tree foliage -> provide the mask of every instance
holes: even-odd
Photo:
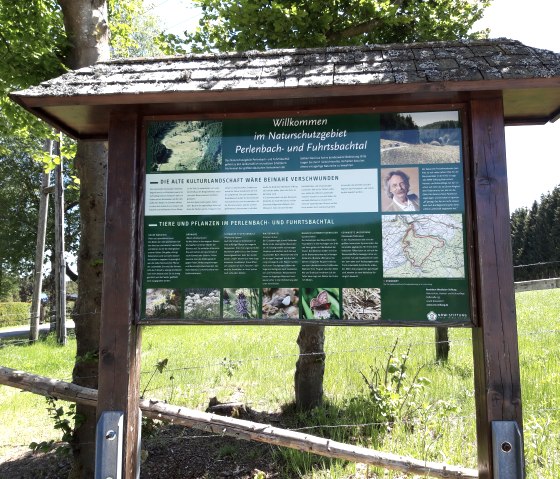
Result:
[[[151,15],[143,0],[124,1],[120,0],[107,0],[108,11],[111,57],[115,58],[157,56],[162,54],[161,45],[156,39],[160,38],[161,32],[157,17]]]
[[[384,139],[396,141],[402,141],[415,144],[420,142],[420,132],[419,128],[413,121],[412,116],[398,113],[383,113],[381,116],[381,121],[384,127],[381,133],[381,138]]]
[[[535,201],[530,209],[520,208],[513,212],[510,219],[511,229],[513,261],[515,268],[515,280],[520,281],[560,276],[560,184],[551,192],[542,195],[539,202]]]
[[[62,12],[58,2],[54,0],[31,0],[27,2],[0,2],[0,54],[2,58],[0,65],[0,199],[2,203],[0,241],[0,261],[6,274],[11,273],[15,278],[31,273],[35,250],[38,203],[41,167],[46,171],[51,171],[64,157],[66,176],[66,234],[65,242],[67,251],[76,252],[79,235],[79,231],[76,188],[79,183],[72,163],[76,150],[74,141],[65,138],[61,156],[53,156],[43,151],[43,138],[57,139],[56,133],[46,124],[11,101],[9,97],[10,92],[26,88],[62,74],[66,69],[65,64],[71,47],[66,36]],[[113,55],[121,56],[159,53],[152,39],[160,33],[155,17],[147,14],[143,0],[126,1],[108,0]],[[50,228],[48,241],[52,239],[52,228]]]
[[[192,51],[199,52],[211,50],[228,51],[261,50],[277,48],[316,47],[338,45],[358,45],[372,43],[390,43],[456,39],[483,36],[488,32],[469,33],[474,23],[481,18],[485,8],[491,0],[317,0],[305,2],[297,0],[196,0],[203,13],[196,32],[186,34],[186,41],[191,44]]]
[[[34,268],[41,181],[42,165],[33,159],[33,152],[41,145],[36,140],[14,137],[12,138],[0,138],[0,202],[2,206],[0,213],[0,266],[5,279],[9,275],[18,286],[25,278],[32,274]],[[75,253],[78,245],[77,190],[71,186],[74,180],[67,173],[65,177],[66,191],[65,200],[66,214],[65,243],[67,251]],[[54,222],[53,201],[49,202],[50,209],[47,226],[46,248],[50,252],[54,251]]]
[[[56,0],[33,0],[29,2],[0,2],[0,53],[3,59],[0,64],[0,195],[3,207],[0,237],[0,260],[4,269],[18,282],[33,271],[37,227],[41,161],[45,170],[51,171],[61,159],[48,155],[42,150],[43,138],[56,139],[56,133],[42,121],[27,112],[10,100],[8,95],[12,91],[22,89],[59,75],[65,71],[64,62],[69,46],[64,32],[62,15]],[[75,192],[69,191],[66,203],[71,205],[67,217],[66,240],[67,250],[74,251],[77,244],[77,213],[73,207],[75,202]],[[53,241],[52,215],[46,243],[52,248]],[[69,147],[64,152],[66,158],[72,158],[72,144],[68,142]],[[72,183],[73,168],[67,178],[67,184]]]
[[[32,269],[34,258],[41,168],[25,151],[15,149],[22,144],[16,140],[0,140],[3,152],[0,156],[0,203],[2,207],[0,211],[0,223],[2,227],[0,231],[0,263],[13,274],[28,274]]]
[[[47,138],[57,139],[49,126],[21,108],[9,99],[9,92],[23,89],[60,75],[67,69],[68,59],[72,47],[67,38],[60,2],[56,0],[29,0],[25,2],[11,1],[0,1],[0,56],[2,60],[0,64],[0,138],[13,137],[42,139]],[[156,55],[161,53],[155,43],[155,39],[161,32],[156,18],[148,12],[143,0],[108,0],[109,26],[111,30],[111,48],[113,57],[124,57],[148,55]],[[39,159],[43,158],[39,143],[33,154]]]
[[[49,130],[41,121],[26,112],[10,100],[8,95],[12,91],[25,88],[61,74],[65,70],[64,59],[68,49],[60,8],[55,0],[30,0],[25,2],[15,2],[4,1],[0,2],[0,56],[2,60],[0,64],[0,137],[17,136],[24,138],[32,136],[47,137]]]
[[[31,156],[46,160],[40,149],[43,138],[57,137],[52,130],[9,100],[9,92],[22,89],[60,75],[67,68],[78,68],[102,59],[106,61],[109,50],[107,39],[107,26],[113,28],[112,40],[114,56],[149,53],[149,34],[155,26],[143,6],[145,0],[30,0],[26,2],[0,1],[0,52],[2,59],[0,66],[0,138],[11,138],[21,140],[34,140],[29,143]],[[80,291],[76,309],[80,321],[76,321],[77,352],[78,358],[73,373],[75,383],[95,388],[97,380],[97,357],[99,346],[99,315],[94,313],[100,309],[104,217],[106,146],[101,142],[77,142],[76,162],[82,183],[80,192],[81,242],[78,258],[80,273],[79,287]],[[95,408],[84,407],[80,411],[85,421],[76,429],[73,443],[75,455],[75,477],[93,477],[95,433]],[[107,3],[112,14],[111,19],[107,19]],[[59,160],[48,158],[51,165]]]

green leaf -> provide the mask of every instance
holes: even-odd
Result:
[[[221,51],[280,48],[315,47],[334,45],[357,45],[367,43],[385,43],[423,41],[440,39],[447,40],[483,36],[485,32],[468,33],[472,26],[482,15],[484,10],[489,4],[490,0],[451,0],[394,2],[389,0],[361,0],[342,2],[338,0],[315,0],[304,2],[291,0],[266,2],[250,0],[231,1],[227,0],[197,0],[197,4],[203,8],[198,30],[186,34],[182,45],[190,45],[195,52],[217,50]],[[175,48],[180,44],[174,38]]]
[[[158,361],[156,365],[156,369],[161,373],[163,373],[163,371],[166,367],[168,363],[168,359],[166,357],[165,359]]]
[[[304,297],[302,297],[302,305],[304,313],[304,318],[308,319],[312,319],[314,316],[312,311],[307,302],[306,298]]]

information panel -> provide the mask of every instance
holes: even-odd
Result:
[[[435,112],[191,121],[156,121],[148,122],[146,148],[147,162],[144,229],[143,319],[152,322],[210,322],[301,323],[320,320],[333,324],[371,324],[377,322],[399,324],[470,324],[461,126],[458,112]]]

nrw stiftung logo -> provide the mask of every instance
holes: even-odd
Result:
[[[427,314],[427,319],[430,321],[436,321],[438,316],[435,312],[431,311]]]

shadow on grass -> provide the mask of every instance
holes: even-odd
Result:
[[[19,447],[12,452],[12,456],[0,464],[0,478],[35,479],[58,479],[68,477],[71,466],[71,456],[62,456],[53,451],[46,453],[38,452],[36,453],[24,447]]]
[[[189,479],[226,477],[244,479],[252,479],[256,477],[283,477],[290,478],[297,476],[284,475],[283,466],[275,459],[273,448],[269,445],[252,441],[246,441],[214,434],[207,433],[177,425],[160,424],[155,434],[143,441],[142,462],[140,479]],[[265,475],[259,475],[260,470]]]
[[[261,471],[268,477],[299,478],[318,470],[329,471],[343,470],[349,462],[285,448],[206,433],[185,427],[158,422],[143,438],[141,479],[187,479],[219,477],[228,477],[252,479]],[[341,442],[375,448],[387,432],[386,426],[375,424],[363,425],[368,423],[367,411],[372,408],[368,398],[361,397],[352,399],[344,408],[329,402],[309,412],[296,411],[294,404],[285,405],[280,412],[274,413],[256,411],[244,405],[231,408],[225,407],[214,409],[214,413],[295,430]],[[34,453],[21,447],[16,457],[0,464],[0,477],[28,479],[51,479],[68,477],[71,465],[71,457],[58,455],[54,453]]]
[[[327,400],[319,407],[307,412],[297,410],[294,403],[284,405],[278,419],[280,427],[335,441],[346,444],[376,449],[381,445],[385,436],[389,431],[392,425],[390,421],[380,420],[374,402],[367,396],[357,396],[345,401],[340,405]],[[341,471],[348,465],[349,461],[331,458],[288,448],[278,448],[276,454],[285,465],[286,470],[300,477],[318,470],[322,470],[329,474],[335,474]]]
[[[229,477],[253,479],[259,470],[268,475],[261,477],[297,478],[308,477],[322,470],[326,475],[312,477],[347,477],[343,472],[350,462],[283,447],[274,446],[254,441],[247,441],[211,434],[178,426],[159,424],[144,442],[147,458],[143,464],[141,478],[170,478]],[[297,411],[294,404],[285,404],[279,412],[264,412],[255,410],[244,404],[221,403],[214,398],[210,403],[207,412],[298,431],[312,435],[350,444],[374,448],[380,444],[387,431],[386,424],[374,424],[367,412],[372,410],[371,401],[366,397],[356,397],[342,407],[327,401],[321,406],[309,412]],[[176,471],[182,471],[182,475],[173,475]]]
[[[142,461],[140,472],[140,479],[191,479],[228,477],[238,479],[253,479],[257,477],[278,477],[287,478],[296,477],[284,473],[284,466],[276,461],[272,447],[266,444],[241,440],[203,432],[181,426],[159,423],[149,436],[142,440]],[[21,479],[61,479],[69,477],[72,457],[57,455],[54,451],[47,453],[34,453],[21,446],[12,452],[12,457],[0,464],[0,478]],[[258,476],[260,470],[264,475]]]

